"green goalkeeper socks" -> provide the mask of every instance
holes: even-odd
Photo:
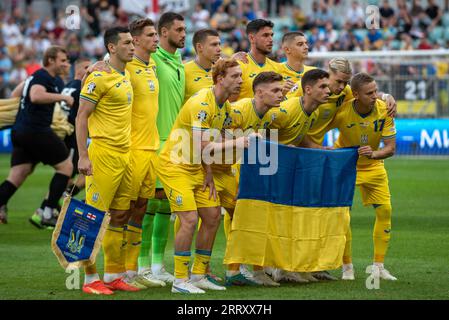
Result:
[[[163,264],[165,249],[167,243],[170,221],[171,213],[169,201],[165,199],[164,200],[160,200],[158,209],[154,219],[153,227],[152,242],[152,264],[164,265]]]
[[[156,199],[150,199],[147,210],[148,210],[144,217],[142,224],[142,241],[139,255],[138,260],[138,265],[139,273],[150,268],[150,255],[152,235],[153,229],[153,225],[155,213],[159,205],[160,200]]]

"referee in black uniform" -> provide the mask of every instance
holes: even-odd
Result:
[[[32,172],[39,162],[50,165],[55,168],[55,173],[50,183],[48,199],[44,210],[41,215],[33,215],[30,221],[39,228],[43,228],[47,226],[54,226],[57,218],[54,213],[60,199],[66,187],[73,168],[68,149],[62,140],[52,131],[51,126],[55,102],[64,102],[71,107],[75,101],[72,96],[61,94],[64,84],[60,77],[68,67],[69,62],[65,49],[58,46],[52,46],[45,51],[43,61],[44,67],[38,70],[27,79],[23,88],[19,110],[16,120],[11,132],[11,139],[13,146],[11,161],[11,167],[8,177],[0,186],[0,223],[7,223],[7,203],[15,192]]]

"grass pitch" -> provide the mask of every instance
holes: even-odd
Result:
[[[353,250],[356,280],[351,282],[336,281],[302,285],[292,284],[283,284],[278,288],[233,287],[224,292],[208,292],[204,295],[196,296],[175,295],[170,292],[170,286],[133,293],[117,293],[111,297],[101,297],[83,294],[81,290],[67,290],[65,285],[68,274],[60,267],[50,248],[51,231],[37,229],[29,223],[28,219],[46,194],[52,171],[51,167],[38,166],[34,173],[16,193],[9,203],[9,225],[0,225],[0,299],[106,299],[156,299],[165,300],[178,299],[193,300],[197,299],[230,300],[246,299],[267,300],[320,299],[449,299],[448,251],[447,246],[449,230],[449,160],[412,160],[399,158],[386,161],[386,166],[389,175],[393,209],[392,238],[385,265],[399,280],[395,282],[381,281],[379,290],[368,290],[365,285],[366,276],[365,269],[371,261],[373,253],[372,236],[375,214],[371,207],[362,207],[360,199],[360,195],[357,190],[352,212]],[[221,227],[217,238],[212,259],[212,268],[219,276],[224,274],[222,259],[224,252],[224,235]],[[9,169],[9,155],[0,155],[0,181],[4,181]],[[173,271],[173,261],[171,257],[173,250],[172,240],[173,234],[171,229],[166,254],[166,264],[169,271]],[[99,270],[102,270],[102,257],[98,257]],[[340,270],[330,271],[334,275],[340,277]]]

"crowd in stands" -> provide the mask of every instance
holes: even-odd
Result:
[[[363,6],[357,1],[327,0],[304,1],[284,0],[273,1],[241,0],[200,0],[187,12],[183,12],[187,18],[188,34],[182,56],[188,58],[194,55],[191,39],[194,31],[210,26],[220,31],[223,39],[223,54],[229,56],[238,51],[247,51],[250,46],[245,34],[245,27],[247,22],[256,18],[270,18],[275,24],[275,41],[273,53],[275,59],[283,62],[284,58],[280,46],[282,36],[285,32],[299,30],[307,35],[311,52],[386,50],[404,50],[449,48],[449,0],[437,2],[433,0],[375,0],[368,3],[377,5],[380,10],[379,28],[366,29],[367,15]],[[67,30],[66,25],[67,15],[64,8],[55,8],[52,13],[43,17],[33,12],[31,4],[32,0],[28,0],[26,10],[16,7],[8,11],[0,10],[0,98],[6,96],[8,89],[15,86],[40,67],[40,62],[44,51],[52,44],[58,44],[67,48],[71,61],[83,54],[94,59],[100,59],[105,53],[102,38],[103,31],[111,26],[121,25],[125,26],[137,16],[124,11],[118,0],[84,0],[80,10],[80,28],[76,30]],[[309,10],[304,10],[301,6],[311,6]]]

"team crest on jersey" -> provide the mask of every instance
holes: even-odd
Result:
[[[277,116],[276,113],[273,113],[271,116],[271,121],[272,121],[276,120]]]
[[[99,193],[97,192],[92,195],[92,200],[93,202],[97,202],[99,198]]]
[[[227,114],[223,124],[223,127],[230,127],[232,123],[232,117],[231,117]]]
[[[368,144],[368,135],[364,134],[361,135],[361,140],[360,140],[362,145],[364,145]]]
[[[197,118],[198,120],[202,122],[204,122],[206,120],[207,116],[207,112],[203,110],[202,110],[198,113]]]
[[[178,195],[176,198],[176,203],[178,206],[182,205],[183,200],[181,195]]]
[[[153,81],[152,80],[148,80],[148,84],[149,84],[150,91],[155,91],[155,85]]]
[[[90,82],[87,86],[87,92],[88,94],[92,94],[94,91],[96,87],[96,84],[94,82]]]

